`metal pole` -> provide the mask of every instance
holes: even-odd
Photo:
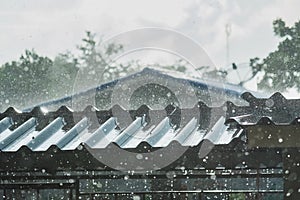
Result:
[[[227,67],[230,65],[230,61],[229,46],[229,37],[231,33],[231,26],[228,22],[225,27],[226,37],[226,65]]]

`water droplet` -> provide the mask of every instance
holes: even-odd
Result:
[[[133,200],[140,200],[141,199],[140,196],[133,196]]]
[[[123,90],[127,90],[128,88],[129,87],[125,84],[124,84],[121,86]]]
[[[142,154],[138,154],[137,153],[136,158],[139,160],[143,159],[143,155]]]
[[[216,175],[214,174],[210,176],[210,179],[215,180],[216,179]]]
[[[77,148],[78,150],[82,150],[83,148],[82,144],[81,146],[80,144]]]
[[[287,197],[291,196],[292,192],[293,194],[293,189],[289,189],[287,193],[286,194]]]
[[[269,100],[266,100],[265,104],[267,107],[271,107],[274,106],[274,101],[272,99],[267,99]]]
[[[176,177],[176,175],[174,171],[170,171],[166,173],[167,178],[170,179],[174,179],[172,178]]]

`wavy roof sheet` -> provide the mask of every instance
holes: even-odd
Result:
[[[21,112],[11,108],[0,114],[0,157],[1,163],[0,168],[6,170],[45,168],[55,171],[59,168],[78,167],[96,169],[100,168],[106,169],[107,165],[95,160],[95,155],[100,156],[106,155],[107,159],[111,159],[118,163],[124,163],[119,169],[140,169],[136,164],[138,159],[137,154],[145,152],[150,153],[153,159],[158,159],[158,163],[168,159],[168,153],[161,158],[157,158],[156,150],[163,149],[176,152],[183,148],[185,153],[169,167],[175,167],[181,163],[190,168],[202,166],[215,168],[220,165],[227,167],[237,167],[242,161],[240,155],[246,153],[247,166],[258,167],[262,164],[275,167],[281,163],[280,147],[293,146],[298,143],[297,136],[300,123],[299,117],[300,99],[286,99],[278,92],[268,98],[257,98],[249,93],[245,93],[241,96],[248,102],[250,106],[237,106],[230,101],[218,107],[210,107],[200,102],[192,108],[181,109],[170,105],[163,110],[153,110],[145,105],[136,110],[125,110],[117,104],[108,110],[98,110],[90,105],[82,111],[73,111],[64,105],[54,112],[48,112],[39,106],[28,112]],[[284,137],[282,142],[276,139],[270,140],[268,130],[276,137],[274,130],[281,129],[280,137]],[[120,149],[135,153],[130,157],[124,158],[117,155]],[[152,161],[144,160],[143,169],[156,169]],[[213,158],[207,162],[202,160],[201,153]],[[278,147],[276,148],[269,148],[263,153],[259,149],[250,147]],[[262,129],[261,134],[256,136],[257,132],[247,133],[247,131]],[[212,149],[211,153],[207,154],[206,149]],[[272,162],[264,157],[272,157]],[[249,140],[252,145],[248,146]],[[136,162],[131,162],[133,158]]]
[[[285,99],[280,93],[276,93],[269,98],[257,98],[249,93],[243,93],[242,98],[249,102],[249,106],[237,106],[230,102],[227,102],[223,105],[219,107],[209,107],[200,102],[192,108],[186,109],[181,109],[170,105],[163,110],[153,110],[146,106],[142,106],[137,110],[125,110],[121,107],[117,105],[108,110],[98,110],[91,106],[80,112],[71,110],[67,107],[63,106],[55,112],[45,112],[43,108],[37,107],[29,112],[20,112],[12,108],[8,108],[5,112],[0,114],[0,150],[3,152],[11,152],[18,151],[22,146],[26,146],[33,151],[46,151],[49,147],[54,145],[63,150],[74,150],[80,145],[88,146],[88,148],[100,149],[104,149],[113,143],[124,149],[133,149],[138,147],[142,143],[146,143],[152,147],[157,148],[167,147],[171,142],[177,141],[181,146],[193,147],[204,141],[208,141],[214,145],[219,145],[228,144],[235,138],[239,137],[243,131],[243,127],[252,126],[258,124],[271,124],[279,125],[300,124],[300,99]]]
[[[230,143],[233,139],[239,137],[242,132],[242,129],[225,124],[225,116],[220,115],[210,119],[214,122],[204,125],[204,116],[201,116],[201,109],[196,106],[189,110],[180,109],[170,106],[163,110],[152,110],[145,106],[135,111],[127,111],[116,105],[111,109],[107,111],[98,111],[93,107],[89,106],[83,112],[74,112],[66,107],[62,107],[56,111],[47,113],[38,107],[29,112],[22,113],[10,108],[0,115],[0,150],[3,152],[14,152],[19,150],[23,145],[34,151],[47,151],[49,147],[54,145],[63,150],[74,150],[80,145],[88,146],[88,148],[99,149],[105,149],[112,143],[117,144],[120,148],[127,149],[133,149],[142,143],[147,143],[152,147],[159,148],[168,146],[170,143],[175,141],[184,146],[196,146],[201,142],[208,141],[215,145],[226,144]]]

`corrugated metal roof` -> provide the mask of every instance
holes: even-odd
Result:
[[[239,137],[242,132],[242,129],[225,124],[225,116],[218,116],[216,122],[209,127],[201,128],[200,109],[198,115],[185,116],[179,125],[176,121],[178,112],[174,111],[170,115],[166,114],[166,110],[153,110],[142,108],[137,111],[131,111],[132,119],[122,119],[122,114],[114,117],[111,111],[98,111],[94,108],[88,107],[85,111],[79,112],[70,111],[67,107],[61,107],[58,111],[46,113],[40,108],[36,108],[30,112],[25,112],[21,113],[11,108],[0,115],[0,150],[3,152],[14,152],[19,150],[22,146],[26,146],[33,151],[47,151],[52,144],[63,150],[74,150],[80,145],[84,145],[96,149],[104,149],[112,143],[117,144],[120,148],[127,149],[135,148],[140,144],[144,142],[155,148],[167,147],[171,142],[176,141],[183,146],[195,146],[205,140],[209,141],[215,145],[228,144],[235,138]],[[130,112],[123,110],[119,107],[121,113]],[[175,110],[184,111],[174,107]]]
[[[55,111],[48,112],[39,106],[28,112],[21,112],[11,108],[0,114],[0,157],[2,170],[33,170],[45,168],[54,171],[61,169],[109,169],[108,166],[114,166],[113,169],[126,170],[157,169],[157,164],[169,163],[170,165],[162,165],[158,168],[172,169],[180,165],[190,168],[204,167],[213,168],[220,166],[234,168],[246,160],[246,166],[256,168],[262,163],[266,166],[276,167],[282,162],[281,147],[295,147],[298,143],[300,99],[286,100],[279,92],[268,98],[257,98],[246,92],[242,97],[248,102],[250,106],[237,106],[230,101],[218,107],[209,107],[201,102],[191,108],[182,109],[169,105],[163,110],[153,110],[145,105],[136,110],[125,110],[117,104],[108,110],[98,110],[90,105],[82,111],[73,111],[64,105]],[[145,152],[150,160],[143,159],[141,164],[138,155]],[[118,153],[128,152],[129,156],[123,156]],[[277,116],[282,112],[285,119]],[[264,152],[259,147],[268,147]],[[264,158],[271,157],[271,161]],[[278,140],[280,136],[284,141]],[[163,151],[162,157],[158,156]]]
[[[230,102],[227,102],[223,105],[219,107],[208,107],[204,103],[200,102],[193,108],[180,109],[171,105],[162,110],[152,110],[146,106],[142,106],[137,110],[125,110],[117,105],[108,110],[99,110],[89,105],[85,110],[80,112],[70,110],[66,105],[53,112],[45,112],[43,108],[37,107],[29,112],[21,112],[17,111],[13,108],[8,108],[4,113],[0,114],[0,150],[3,152],[11,152],[18,151],[22,146],[26,146],[33,151],[46,151],[49,147],[54,145],[63,150],[75,150],[79,145],[83,145],[93,149],[104,149],[113,143],[124,149],[133,149],[138,147],[142,143],[146,143],[155,148],[161,148],[167,146],[174,141],[185,147],[190,147],[199,145],[202,141],[208,141],[215,145],[229,144],[235,138],[240,137],[244,128],[258,124],[273,124],[277,125],[300,124],[300,99],[285,99],[280,93],[276,93],[269,98],[257,98],[249,93],[245,93],[241,96],[249,102],[249,106],[237,106]]]
[[[235,112],[229,114],[229,121],[238,123],[241,125],[246,126],[260,124],[290,125],[291,124],[299,124],[300,120],[300,99],[286,99],[282,94],[278,92],[274,94],[268,98],[257,98],[247,91],[246,93],[242,94],[242,98],[246,100],[249,104],[249,106],[236,107],[233,105],[230,110]]]

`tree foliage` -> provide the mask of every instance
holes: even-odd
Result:
[[[125,75],[131,72],[135,65],[134,65],[133,61],[124,64],[116,63],[113,57],[123,51],[123,44],[118,44],[110,43],[105,46],[101,45],[101,41],[97,41],[95,35],[88,31],[86,33],[86,37],[82,40],[82,44],[77,48],[80,50],[80,54],[78,58],[79,67],[80,71],[78,78],[82,78],[86,79],[82,83],[86,84],[82,89],[93,86],[98,85],[101,83],[113,80],[123,75]]]
[[[281,40],[278,45],[277,49],[273,52],[269,53],[267,57],[263,59],[255,58],[250,59],[250,64],[252,68],[253,77],[257,75],[259,72],[263,72],[263,78],[258,82],[258,87],[262,89],[266,89],[270,91],[284,91],[289,88],[297,88],[300,92],[300,21],[296,22],[294,26],[288,27],[282,19],[278,19],[273,22],[273,26],[274,32],[276,36],[280,37]]]
[[[36,100],[41,99],[41,96],[49,95],[49,90],[51,81],[47,75],[47,71],[50,69],[54,62],[49,58],[38,55],[34,50],[26,50],[24,54],[20,58],[18,61],[14,61],[6,63],[0,68],[0,85],[1,97],[6,104],[10,104],[19,101],[21,106],[25,105],[27,100],[28,101],[34,97]],[[36,91],[39,91],[39,95],[36,95]],[[22,96],[19,95],[22,94]]]
[[[46,101],[69,95],[81,89],[85,89],[116,78],[128,73],[132,70],[133,62],[129,62],[124,64],[117,64],[111,57],[122,51],[123,49],[122,45],[114,44],[109,44],[100,50],[99,45],[99,41],[96,40],[95,35],[87,31],[86,37],[82,39],[82,43],[78,46],[79,54],[75,56],[69,52],[56,56],[53,60],[47,57],[40,55],[33,50],[25,50],[25,53],[16,61],[7,62],[0,67],[0,96],[1,94],[0,110],[6,109],[9,106],[14,106],[20,108],[31,106],[40,102]],[[74,88],[74,85],[79,85],[79,88]]]

